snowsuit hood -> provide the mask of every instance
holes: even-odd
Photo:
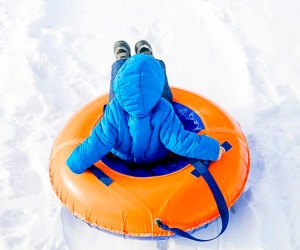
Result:
[[[136,118],[141,118],[146,116],[152,110],[159,100],[163,91],[165,80],[164,70],[158,61],[151,56],[143,54],[139,54],[129,58],[121,68],[117,74],[114,83],[115,96],[122,108],[132,116]]]

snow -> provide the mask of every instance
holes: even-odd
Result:
[[[299,14],[300,2],[295,0],[211,1],[182,1],[160,0],[150,1],[42,0],[0,0],[0,119],[1,123],[0,138],[0,249],[163,249],[167,250],[198,249],[300,249],[300,223],[298,212],[300,205],[300,165],[299,161],[300,143],[300,19]],[[164,60],[167,66],[168,77],[171,85],[203,94],[223,107],[239,121],[248,140],[251,153],[251,171],[245,191],[230,213],[230,221],[227,231],[217,240],[207,243],[197,243],[178,238],[158,242],[150,241],[127,240],[97,231],[87,226],[65,210],[53,192],[48,177],[49,155],[55,138],[70,116],[85,103],[108,91],[111,65],[114,59],[112,43],[120,38],[128,41],[133,48],[136,41],[146,39],[151,43],[156,57]],[[221,221],[217,221],[204,230],[197,232],[194,236],[207,237],[217,234]]]

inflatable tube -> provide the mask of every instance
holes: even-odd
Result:
[[[66,165],[66,160],[74,148],[86,138],[103,115],[103,107],[108,101],[108,96],[98,98],[85,106],[70,119],[57,138],[53,147],[50,163],[50,177],[54,191],[64,205],[77,217],[95,228],[122,235],[126,237],[156,238],[171,237],[173,233],[162,229],[154,223],[155,218],[160,218],[171,227],[179,228],[187,232],[197,229],[217,219],[220,215],[212,193],[203,178],[196,178],[191,174],[195,168],[189,163],[178,157],[173,155],[154,166],[131,167],[115,157],[108,156],[94,164],[97,169],[111,180],[107,183],[99,181],[94,171],[89,170],[80,175],[73,174]],[[205,98],[180,89],[172,88],[174,99],[174,107],[181,117],[184,126],[201,134],[206,134],[216,139],[221,143],[225,141],[229,142],[232,147],[219,161],[210,163],[209,170],[217,183],[225,199],[228,208],[232,207],[242,193],[246,183],[250,166],[250,156],[246,139],[238,123],[219,107]]]

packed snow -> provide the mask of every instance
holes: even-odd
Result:
[[[210,1],[191,0],[187,1],[155,0],[151,1],[43,0],[0,0],[0,160],[0,249],[68,249],[72,250],[87,249],[144,249],[184,250],[205,249],[300,249],[300,220],[298,214],[300,207],[300,165],[299,161],[300,143],[300,2],[296,0]],[[48,175],[49,159],[52,146],[57,135],[72,114],[86,103],[109,91],[110,67],[114,60],[112,46],[115,40],[126,39],[133,49],[136,41],[146,39],[151,43],[156,57],[165,60],[170,84],[206,96],[220,105],[238,120],[248,140],[251,154],[251,170],[244,193],[230,212],[230,221],[227,231],[217,240],[207,243],[198,243],[176,237],[161,241],[142,241],[119,238],[93,229],[77,219],[65,209],[53,192]],[[194,234],[198,237],[210,237],[218,233],[222,223],[218,220],[204,229]]]

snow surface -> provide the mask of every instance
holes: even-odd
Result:
[[[300,249],[300,222],[298,214],[300,206],[300,166],[299,162],[300,144],[300,2],[296,0],[208,1],[193,0],[185,1],[157,0],[153,1],[59,0],[0,0],[0,178],[0,249],[144,249],[182,250],[180,249]],[[230,213],[230,222],[227,231],[217,240],[207,243],[196,243],[178,238],[161,241],[147,241],[127,240],[96,231],[75,218],[64,209],[52,190],[48,175],[49,156],[55,138],[70,116],[84,104],[108,91],[111,64],[114,59],[112,48],[113,41],[126,39],[133,46],[137,40],[146,39],[152,44],[155,56],[165,61],[171,85],[203,94],[222,106],[239,121],[247,137],[250,148],[252,161],[250,175],[245,191]],[[203,231],[199,231],[195,236],[209,237],[217,233],[221,225],[219,220]]]

